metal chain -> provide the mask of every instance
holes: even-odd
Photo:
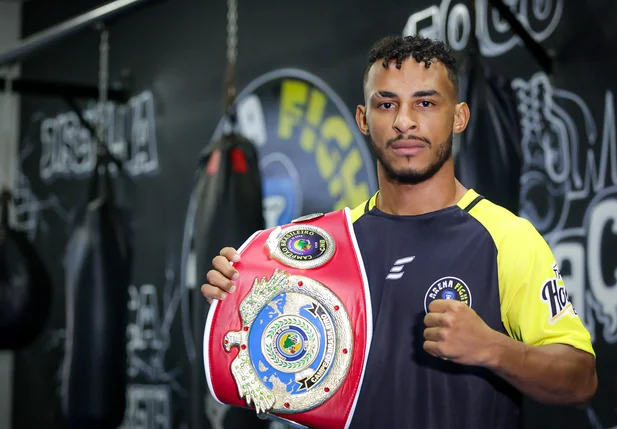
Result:
[[[13,163],[17,162],[17,158],[12,156],[14,149],[14,127],[16,127],[16,112],[17,106],[14,102],[13,85],[13,80],[15,76],[15,71],[12,65],[5,68],[5,89],[3,93],[2,118],[2,122],[0,125],[0,151],[2,167],[0,173],[0,193],[4,190],[12,191],[15,184],[14,179],[15,167]]]
[[[237,34],[238,30],[237,21],[238,16],[237,5],[237,0],[227,0],[227,9],[228,7],[227,16],[227,59],[230,64],[235,64],[237,56]]]
[[[13,67],[14,66],[10,66],[6,68],[5,81],[5,94],[11,96],[13,91],[13,77],[14,79],[16,73]]]
[[[235,100],[236,94],[236,90],[234,82],[235,78],[235,69],[237,54],[237,35],[238,29],[237,20],[238,16],[237,5],[237,0],[227,0],[227,68],[225,75],[225,87],[224,108],[228,113]]]
[[[99,104],[100,116],[97,130],[99,141],[104,142],[105,141],[104,137],[105,129],[104,122],[105,124],[105,109],[108,99],[109,75],[109,34],[107,28],[102,28],[101,31],[99,51]]]

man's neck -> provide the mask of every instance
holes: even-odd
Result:
[[[402,184],[391,181],[379,166],[378,173],[380,189],[376,204],[379,209],[385,213],[404,216],[425,214],[456,205],[468,190],[454,177],[453,163],[449,161],[430,179],[418,184],[412,185]]]

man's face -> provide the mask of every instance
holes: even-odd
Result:
[[[468,118],[468,107],[463,103],[457,105],[457,96],[454,86],[450,80],[445,66],[439,62],[432,62],[429,68],[411,58],[403,61],[400,71],[393,61],[387,69],[383,68],[381,60],[376,61],[370,69],[365,87],[366,106],[358,106],[356,118],[361,131],[370,137],[377,157],[385,173],[391,180],[407,184],[416,184],[431,178],[451,158],[453,133],[462,132],[466,126]]]

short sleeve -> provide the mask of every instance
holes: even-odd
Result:
[[[565,285],[553,254],[547,242],[528,220],[516,217],[511,228],[503,236],[498,245],[498,257],[500,292],[502,294],[501,307],[502,320],[506,329],[512,337],[527,344],[537,346],[549,344],[566,344],[588,352],[595,356],[589,333],[578,316],[568,296],[567,285]]]

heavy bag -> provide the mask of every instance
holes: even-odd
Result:
[[[257,230],[263,229],[265,225],[262,206],[262,185],[258,161],[258,153],[253,143],[245,137],[234,132],[224,134],[219,140],[206,147],[200,156],[198,177],[194,192],[196,203],[193,236],[193,249],[196,262],[195,273],[199,285],[207,282],[206,274],[212,267],[212,260],[225,245],[238,247]],[[204,399],[207,391],[204,375],[202,350],[204,328],[207,316],[208,304],[197,286],[193,291],[191,310],[193,341],[195,345],[196,359],[193,363],[191,428],[200,429],[210,427],[205,421]],[[266,423],[258,418],[247,409],[233,409],[228,411],[227,419],[233,419],[236,427],[265,427]]]
[[[90,185],[88,200],[81,212],[68,244],[65,262],[66,294],[66,340],[62,392],[63,412],[69,429],[115,429],[122,423],[124,416],[127,379],[127,367],[126,337],[128,313],[127,301],[133,254],[129,230],[128,212],[116,205],[110,176],[103,156],[99,156]],[[104,170],[102,182],[99,168]]]
[[[471,111],[470,119],[466,130],[460,137],[458,148],[455,157],[455,170],[457,177],[465,187],[474,189],[485,197],[515,213],[519,213],[520,201],[520,180],[522,164],[521,134],[516,95],[509,80],[493,71],[481,58],[480,54],[473,52],[469,57],[460,75],[460,99],[468,103]]]
[[[0,196],[0,350],[17,350],[29,346],[39,335],[43,330],[47,322],[50,313],[52,296],[52,283],[46,267],[38,253],[29,240],[25,233],[12,229],[9,224],[9,202],[12,194],[4,190]]]

